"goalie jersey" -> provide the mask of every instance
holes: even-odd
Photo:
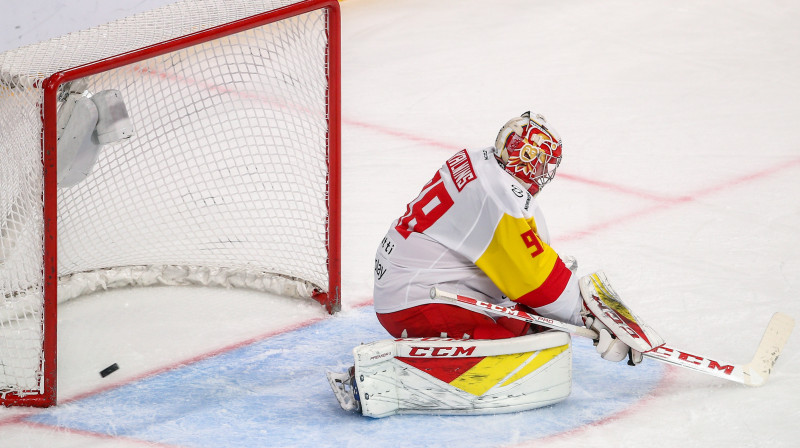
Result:
[[[376,313],[390,313],[416,306],[430,304],[429,291],[433,286],[493,303],[504,303],[509,299],[532,308],[541,315],[581,325],[579,314],[581,300],[577,279],[549,245],[549,237],[545,221],[533,195],[527,192],[517,180],[503,169],[491,148],[479,150],[462,150],[447,160],[424,187],[418,197],[408,204],[405,214],[393,222],[376,253],[374,280],[374,303]]]

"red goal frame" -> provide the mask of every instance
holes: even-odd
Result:
[[[328,172],[327,193],[328,221],[326,226],[329,286],[328,293],[316,293],[313,298],[321,303],[330,314],[341,309],[340,287],[341,283],[340,232],[341,206],[341,31],[340,7],[337,0],[308,0],[149,46],[55,73],[42,81],[44,96],[41,111],[43,126],[41,141],[44,182],[43,212],[44,218],[44,291],[43,324],[43,393],[20,396],[10,392],[0,399],[0,404],[45,407],[57,404],[57,296],[58,276],[57,253],[57,91],[64,83],[222,37],[320,9],[327,9],[328,25],[327,72],[328,78],[327,100],[328,132]]]

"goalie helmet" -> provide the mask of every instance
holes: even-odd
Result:
[[[514,118],[507,122],[500,131],[495,142],[496,154],[506,171],[523,183],[531,194],[535,194],[552,180],[562,157],[562,141],[558,134],[550,127],[543,116],[539,114],[531,116],[531,112],[526,112],[519,117]]]

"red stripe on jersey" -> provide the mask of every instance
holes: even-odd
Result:
[[[570,278],[571,273],[558,256],[557,258],[554,267],[542,285],[534,290],[529,292],[514,301],[520,303],[532,308],[535,308],[551,304],[558,299],[566,287]]]
[[[397,357],[396,359],[412,366],[444,382],[449,383],[457,378],[480,362],[485,357],[449,358],[419,358]]]

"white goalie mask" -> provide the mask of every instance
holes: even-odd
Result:
[[[547,123],[544,117],[538,113],[532,116],[530,112],[526,112],[519,117],[514,118],[507,122],[500,131],[496,139],[495,145],[496,155],[507,171],[525,185],[531,194],[537,194],[547,183],[552,180],[562,157],[562,141],[560,137]]]

